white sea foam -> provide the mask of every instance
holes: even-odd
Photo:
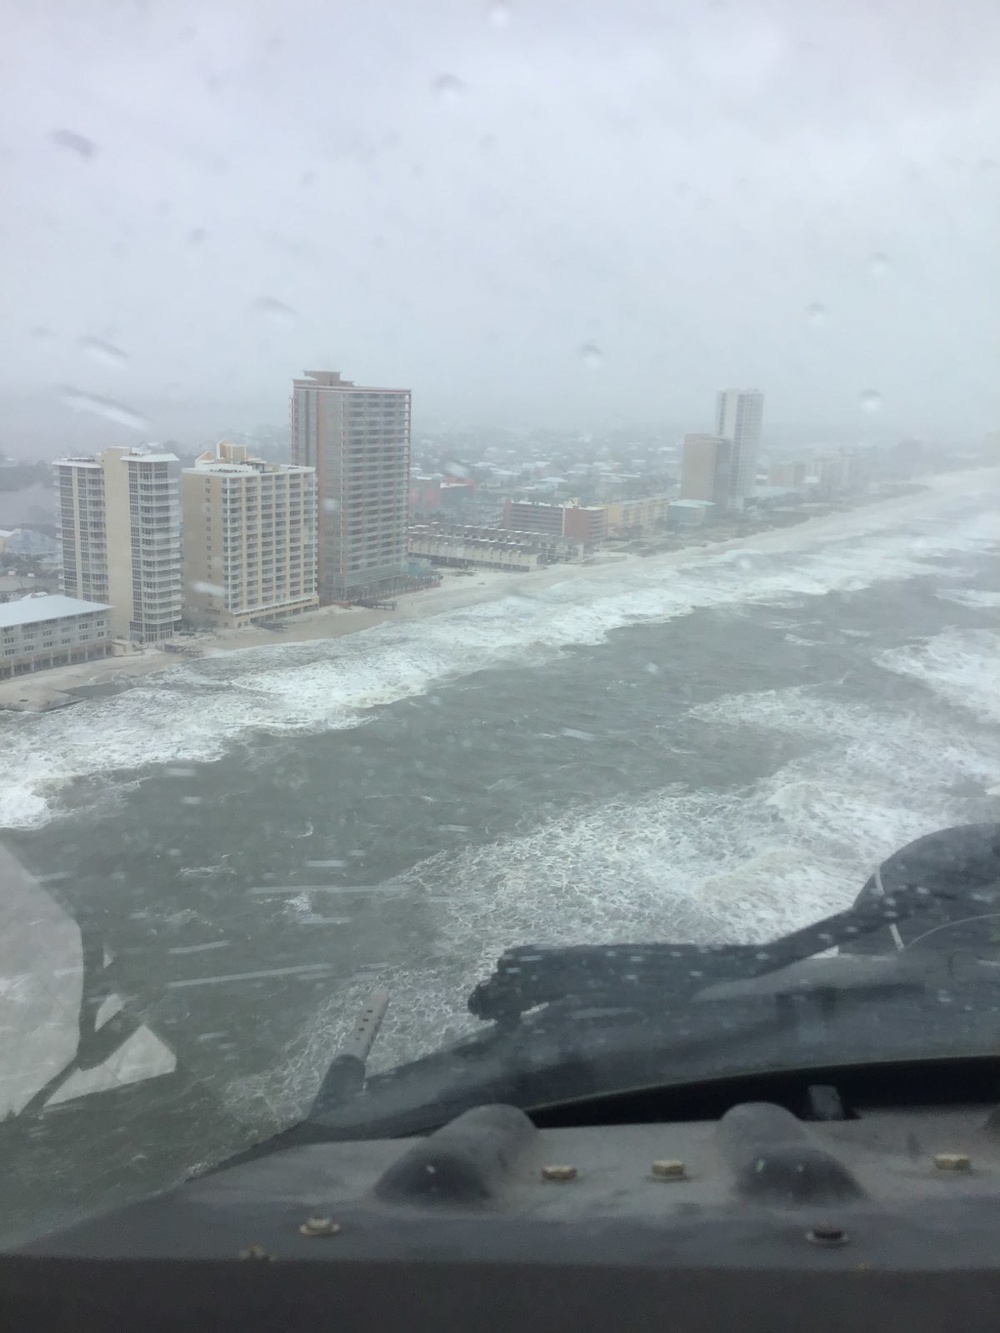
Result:
[[[803,744],[803,754],[751,787],[715,792],[674,785],[637,802],[615,801],[570,811],[522,834],[435,855],[392,881],[392,891],[422,900],[435,923],[436,955],[427,965],[380,976],[368,971],[338,985],[303,1025],[300,1042],[273,1072],[235,1081],[226,1095],[238,1115],[287,1117],[308,1105],[330,1051],[346,1034],[369,987],[382,981],[393,991],[389,1014],[373,1055],[373,1067],[386,1067],[440,1044],[447,1037],[475,1025],[463,1005],[471,987],[488,974],[500,952],[516,943],[562,944],[673,939],[702,943],[726,940],[764,941],[848,906],[874,865],[891,851],[929,831],[975,817],[956,789],[971,782],[980,792],[1000,778],[1000,753],[971,733],[959,738],[943,723],[831,700],[805,688],[724,697],[692,711],[716,739],[728,729],[736,747],[742,730],[793,735]]]
[[[876,659],[884,669],[919,680],[944,700],[989,722],[1000,723],[1000,670],[997,665],[1000,652],[1000,633],[983,629],[965,631],[949,630],[930,638],[915,646],[886,651]]]
[[[938,590],[937,597],[970,607],[991,609],[1000,607],[1000,592],[985,590],[965,589]]]
[[[809,547],[806,532],[786,535],[795,556],[749,548],[697,555],[681,566],[652,560],[596,568],[592,574],[525,590],[501,599],[415,621],[395,622],[340,639],[235,652],[177,668],[158,682],[146,681],[113,698],[87,700],[71,710],[4,718],[0,752],[0,827],[38,828],[59,812],[59,791],[71,780],[158,764],[183,765],[220,758],[234,742],[255,732],[290,733],[348,728],[363,723],[372,708],[424,693],[437,684],[498,664],[537,664],[566,646],[598,643],[619,626],[672,619],[700,608],[799,603],[804,598],[863,589],[876,581],[916,577],[934,572],[936,558],[978,552],[997,538],[994,514],[969,513],[964,495],[957,515],[953,496],[939,511],[912,516],[901,529],[877,530],[878,516],[861,510],[839,517],[834,539],[826,534]]]

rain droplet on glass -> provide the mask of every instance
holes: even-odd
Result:
[[[74,411],[89,413],[146,433],[149,428],[149,421],[139,413],[125,405],[112,400],[93,395],[66,385],[58,390],[61,400]]]
[[[890,267],[888,256],[882,252],[875,252],[869,257],[868,264],[868,271],[871,276],[878,279],[884,278],[888,272]]]
[[[872,416],[881,409],[883,402],[881,394],[877,390],[869,389],[863,392],[861,396],[860,402],[862,410]]]
[[[810,324],[814,327],[821,327],[827,322],[828,316],[828,309],[822,304],[817,302],[809,304],[806,308],[806,316]]]
[[[455,75],[444,73],[437,76],[433,81],[431,87],[435,96],[445,105],[454,105],[458,103],[466,91],[466,85]]]
[[[507,0],[495,0],[488,8],[488,19],[493,26],[501,28],[509,24],[511,16],[511,7]]]
[[[335,513],[339,508],[339,503],[335,498],[329,497],[323,499],[322,504],[323,510],[328,513]]]
[[[91,140],[73,131],[63,129],[54,132],[51,136],[52,142],[59,146],[75,153],[84,158],[92,158],[98,151],[97,145]]]
[[[270,296],[262,296],[254,304],[255,311],[281,324],[291,324],[296,316],[296,312],[288,305]]]
[[[104,340],[87,336],[78,339],[78,347],[94,359],[106,365],[119,369],[127,365],[129,358],[127,353]]]
[[[206,229],[199,227],[194,229],[189,233],[188,238],[189,242],[194,245],[198,245],[204,242],[208,235]]]
[[[602,368],[604,361],[603,354],[598,346],[592,343],[585,343],[580,347],[579,352],[580,357],[587,368],[591,370],[598,370]]]

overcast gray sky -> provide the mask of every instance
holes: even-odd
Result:
[[[876,432],[976,436],[999,425],[1000,208],[1000,7],[995,0],[663,0],[499,0],[287,0],[1,1],[3,316],[7,332],[0,382],[31,439],[30,420],[64,421],[68,446],[85,419],[59,400],[57,385],[125,404],[150,417],[149,434],[162,437],[189,404],[219,424],[284,419],[290,378],[304,368],[333,367],[360,381],[413,387],[416,419],[596,425],[612,417],[708,427],[715,387],[740,384],[765,390],[767,421],[854,439]],[[869,389],[882,395],[875,414],[861,400]],[[108,420],[109,442],[131,432]]]

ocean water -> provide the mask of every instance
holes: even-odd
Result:
[[[637,939],[766,939],[848,903],[874,864],[901,844],[938,827],[1000,814],[1000,527],[993,497],[970,480],[897,520],[856,513],[797,546],[707,553],[676,569],[651,560],[613,567],[492,602],[326,642],[278,646],[202,659],[59,713],[0,718],[0,823],[4,839],[57,903],[105,946],[117,1004],[144,1018],[141,1040],[113,1077],[141,1081],[150,1106],[159,1080],[170,1091],[170,1117],[157,1130],[177,1147],[154,1184],[194,1163],[188,1119],[205,1096],[239,1132],[258,1137],[300,1115],[369,987],[388,984],[393,1000],[372,1063],[383,1067],[428,1049],[471,1024],[464,998],[510,944]],[[81,1074],[59,1094],[64,1111],[109,1082],[102,1070]],[[76,1194],[89,1205],[111,1197],[111,1167]],[[229,1130],[199,1148],[199,1164],[234,1146]],[[59,966],[38,934],[27,969]],[[22,1150],[23,1183],[37,1189],[29,1145]],[[11,1088],[7,1109],[17,1110],[27,1095],[24,1079]],[[128,1144],[143,1159],[142,1121],[135,1120]],[[66,1030],[59,1056],[71,1057],[76,1033]]]

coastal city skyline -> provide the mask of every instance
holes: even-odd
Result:
[[[237,631],[263,625],[282,631],[291,619],[329,605],[395,607],[394,596],[435,586],[444,574],[486,570],[525,572],[547,565],[591,559],[601,548],[646,554],[678,548],[705,532],[714,541],[805,518],[811,505],[863,494],[872,479],[874,452],[843,445],[794,452],[768,451],[763,430],[765,396],[759,389],[719,388],[698,432],[616,463],[607,447],[586,462],[558,452],[558,462],[486,446],[481,458],[434,460],[432,440],[422,440],[415,459],[411,434],[411,389],[361,385],[334,370],[314,370],[292,380],[286,445],[271,439],[282,458],[251,442],[224,440],[186,461],[167,444],[110,446],[95,454],[67,455],[52,462],[57,526],[50,568],[59,590],[24,587],[7,593],[0,643],[0,677],[27,674],[208,631]],[[917,441],[903,441],[903,471],[932,463]]]
[[[323,604],[367,601],[428,585],[433,566],[519,568],[577,558],[606,540],[700,524],[711,510],[741,512],[755,474],[764,400],[758,391],[718,390],[715,428],[730,431],[731,469],[723,493],[693,493],[687,443],[679,463],[684,476],[678,497],[633,476],[643,496],[628,496],[628,481],[611,485],[612,506],[531,494],[509,477],[501,510],[488,517],[476,505],[475,482],[425,476],[411,465],[411,390],[359,386],[336,371],[311,371],[292,381],[289,463],[256,457],[247,446],[224,441],[186,466],[165,446],[110,447],[95,455],[68,455],[52,464],[57,498],[57,562],[60,602],[50,601],[53,616],[36,630],[38,594],[7,613],[0,651],[0,672],[9,676],[86,659],[117,643],[153,644],[171,639],[183,629],[238,628],[300,614]],[[83,644],[61,632],[81,620],[95,631]],[[446,490],[451,502],[427,524],[424,508],[437,509]]]

